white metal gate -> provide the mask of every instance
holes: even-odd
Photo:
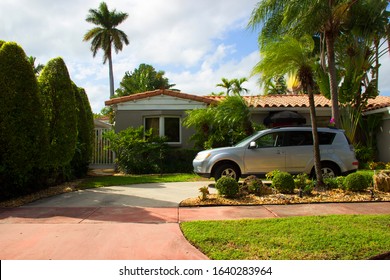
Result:
[[[107,165],[114,164],[114,161],[115,157],[114,153],[110,148],[110,141],[107,139],[103,138],[103,134],[105,131],[109,131],[111,129],[101,128],[95,128],[94,131],[94,147],[93,151],[92,164],[97,165]]]

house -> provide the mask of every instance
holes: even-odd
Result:
[[[182,122],[186,115],[186,111],[205,107],[218,102],[224,98],[223,96],[200,96],[172,90],[156,90],[112,99],[105,102],[106,106],[112,106],[115,112],[115,130],[118,132],[130,126],[136,127],[143,126],[147,129],[152,128],[159,133],[160,136],[166,136],[170,145],[176,147],[188,148],[193,146],[189,140],[190,136],[195,132],[193,128],[187,128],[182,126]],[[270,126],[292,124],[310,124],[310,117],[308,97],[305,95],[269,95],[267,96],[243,96],[247,102],[251,112],[253,121],[257,123],[262,123]],[[381,114],[383,117],[382,129],[378,132],[378,145],[380,149],[379,160],[389,162],[390,158],[390,97],[380,96],[370,100],[364,114]],[[315,95],[317,122],[319,126],[328,126],[331,116],[331,101],[321,95]],[[275,120],[277,116],[281,117]]]

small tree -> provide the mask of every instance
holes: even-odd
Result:
[[[144,64],[140,64],[138,68],[131,72],[126,72],[120,84],[120,88],[116,90],[117,96],[125,96],[137,93],[159,89],[167,89],[172,88],[176,84],[170,84],[168,78],[164,77],[165,73],[164,71],[156,71],[154,67],[150,65]]]

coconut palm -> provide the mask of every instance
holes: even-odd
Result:
[[[103,64],[105,64],[108,59],[109,65],[110,94],[110,98],[114,96],[114,82],[112,60],[112,48],[117,53],[123,49],[123,44],[129,45],[129,41],[126,34],[123,31],[116,28],[122,22],[127,19],[128,13],[118,12],[115,10],[109,11],[106,3],[102,2],[97,9],[90,9],[86,19],[87,22],[94,24],[97,26],[88,31],[84,36],[84,41],[92,40],[91,45],[91,50],[93,54],[93,57],[95,57],[99,49],[102,49],[104,53],[103,58]]]
[[[262,49],[261,54],[262,59],[254,68],[252,74],[261,74],[264,81],[272,77],[296,72],[298,79],[302,86],[303,91],[308,94],[310,109],[311,124],[313,133],[314,159],[315,170],[317,181],[317,187],[321,187],[324,185],[321,167],[319,144],[317,129],[315,106],[313,89],[315,85],[313,65],[315,60],[313,56],[314,42],[312,38],[307,35],[298,40],[292,37],[286,36],[278,39],[274,38],[272,42],[265,44]]]

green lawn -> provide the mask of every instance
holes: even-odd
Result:
[[[182,223],[181,227],[185,237],[211,259],[226,260],[248,260],[253,259],[276,260],[363,260],[390,251],[390,215],[337,215],[329,216],[299,217],[255,220],[221,221],[199,221]]]
[[[172,182],[184,182],[200,180],[201,177],[194,174],[167,174],[163,175],[136,175],[114,176],[109,176],[93,177],[87,178],[77,187],[81,189],[91,188],[95,188],[109,186],[129,185],[134,184],[149,183]]]

